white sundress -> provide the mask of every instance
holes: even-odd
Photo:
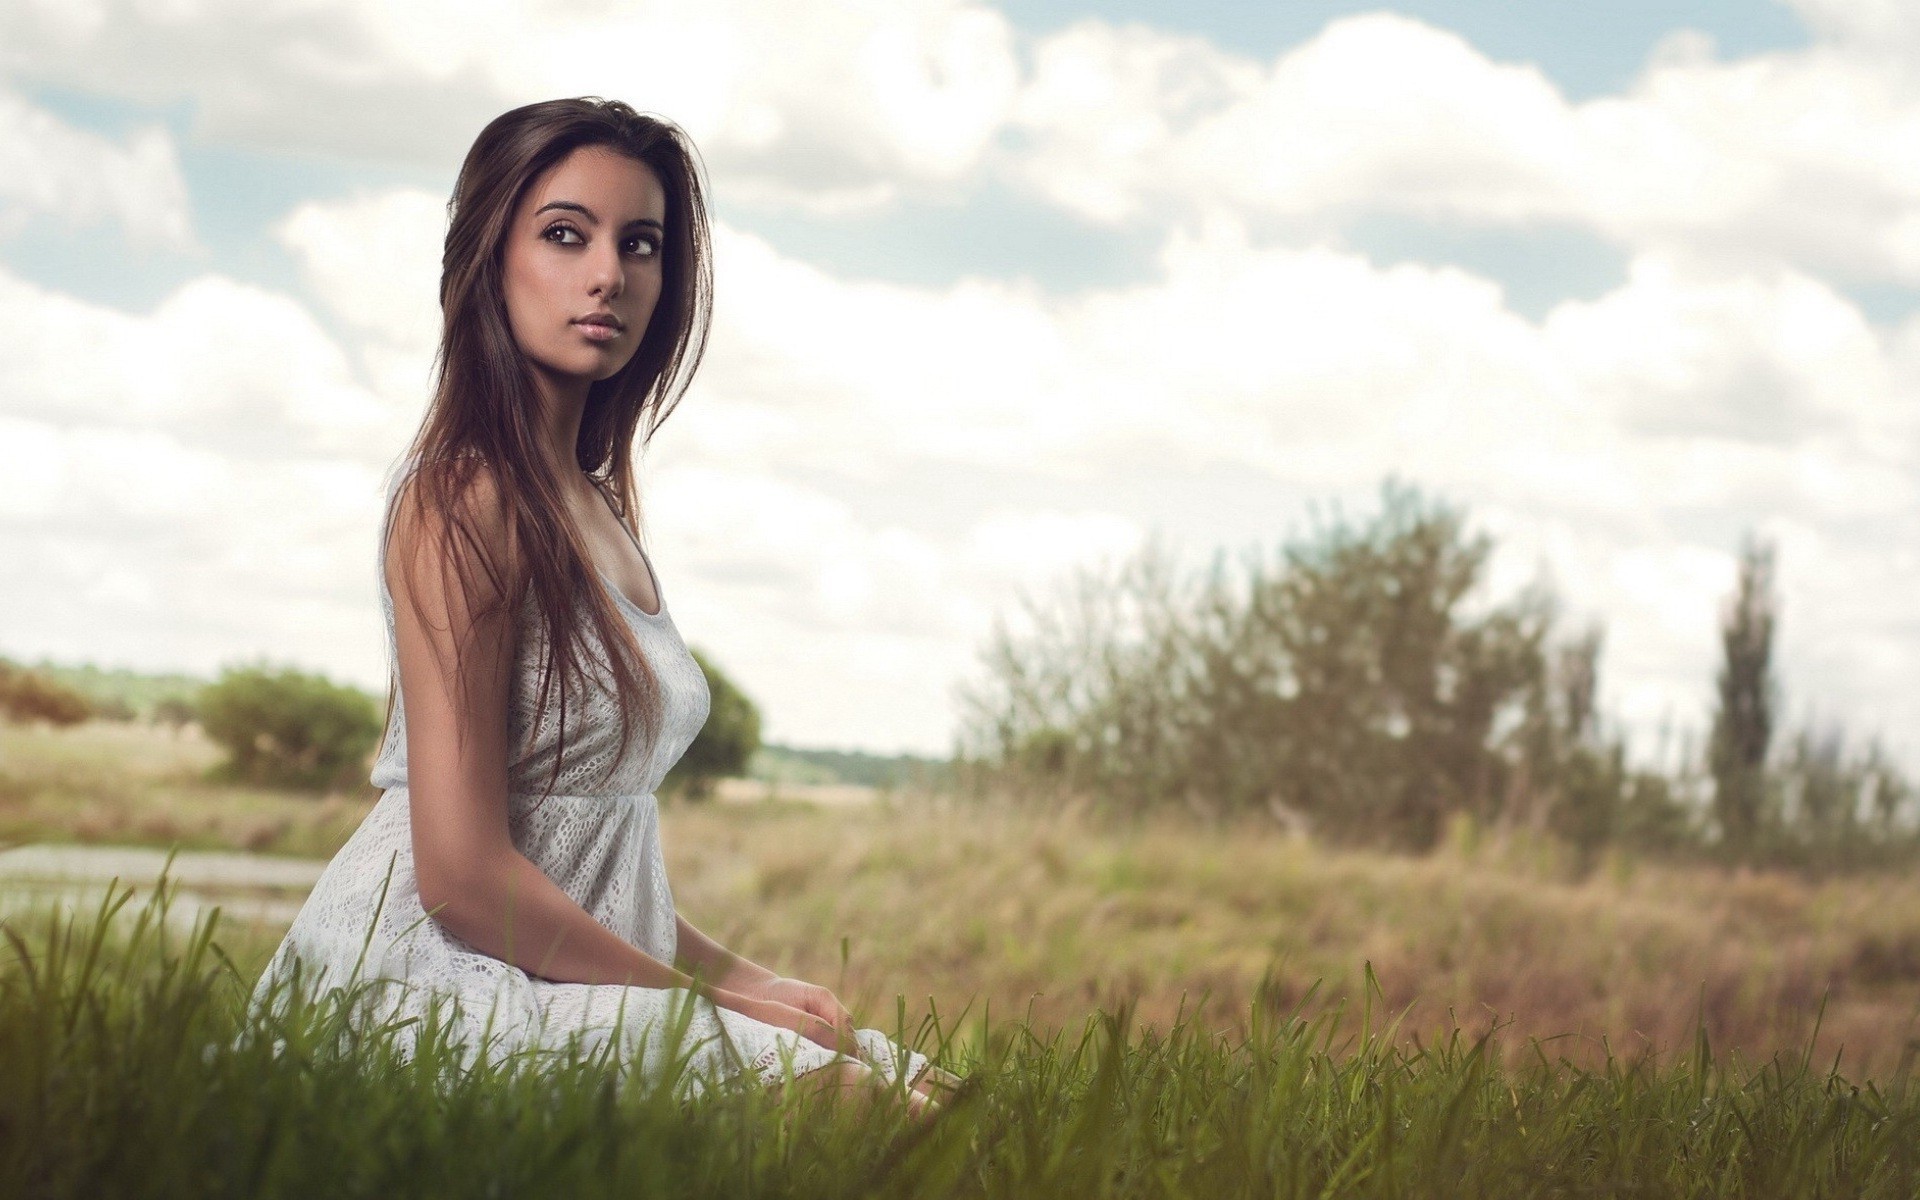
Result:
[[[322,873],[254,989],[253,1008],[291,992],[274,984],[297,976],[306,995],[374,979],[367,1019],[423,1017],[436,999],[450,1015],[469,1064],[476,1053],[577,1049],[611,1054],[626,1077],[657,1083],[673,1056],[687,1064],[676,1085],[684,1097],[704,1093],[711,1083],[752,1075],[771,1085],[847,1057],[789,1031],[720,1007],[686,990],[548,981],[473,948],[423,912],[412,861],[404,711],[396,689],[394,715],[370,776],[384,794]],[[509,827],[514,846],[605,927],[662,963],[673,965],[677,938],[675,909],[663,859],[655,791],[709,716],[710,698],[704,675],[675,628],[652,568],[642,552],[660,608],[656,614],[641,609],[603,575],[601,579],[659,680],[663,703],[657,738],[638,735],[618,761],[619,722],[610,673],[590,655],[587,686],[570,688],[565,746],[560,745],[556,698],[535,712],[545,630],[526,620],[510,695]],[[929,1061],[873,1028],[856,1031],[858,1055],[885,1081],[916,1080]],[[397,673],[393,602],[385,581],[383,536],[377,571],[391,661]],[[406,1025],[398,1032],[402,1053],[411,1054],[416,1029]],[[538,799],[557,756],[560,760],[554,792]],[[684,1027],[679,1041],[668,1035],[677,1020]]]

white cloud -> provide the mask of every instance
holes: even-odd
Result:
[[[1913,54],[1920,49],[1920,11],[1904,0],[1786,0],[1787,5],[1796,10],[1819,40],[1840,45],[1850,53],[1880,56],[1900,61],[1904,69],[1910,69]]]
[[[385,672],[372,591],[374,551],[366,536],[377,518],[379,471],[363,463],[335,458],[223,453],[161,430],[0,417],[0,465],[9,469],[0,504],[0,552],[9,564],[9,587],[0,591],[0,625],[9,631],[7,651],[150,668],[212,671],[221,664],[259,652],[374,684]]]
[[[374,609],[372,531],[380,499],[379,472],[400,448],[396,413],[357,381],[347,358],[303,307],[288,297],[218,276],[194,278],[146,314],[118,312],[0,273],[0,444],[0,553],[10,565],[0,609],[10,651],[205,672],[242,655],[264,652],[374,684],[385,674]]]
[[[369,441],[390,431],[396,413],[359,383],[341,350],[300,304],[285,296],[218,276],[202,276],[183,285],[148,315],[133,315],[34,286],[0,270],[0,323],[11,335],[0,345],[0,411],[40,418],[192,432],[207,443],[239,451],[368,453]]]
[[[411,188],[362,195],[343,201],[303,203],[276,226],[276,237],[297,259],[304,281],[322,305],[355,332],[389,346],[431,354],[439,335],[438,287],[447,209],[445,200]]]
[[[1014,123],[1034,141],[1018,168],[1045,193],[1094,218],[1120,219],[1153,208],[1222,206],[1292,217],[1378,204],[1427,213],[1498,212],[1511,219],[1533,216],[1550,203],[1568,148],[1556,141],[1561,98],[1536,68],[1493,65],[1460,38],[1408,18],[1379,14],[1341,20],[1268,66],[1219,50],[1209,43],[1141,27],[1083,21],[1039,43],[1034,82],[1023,92]]]
[[[1572,222],[1626,246],[1740,266],[1759,256],[1862,278],[1920,282],[1920,95],[1911,71],[1856,52],[1853,44],[1716,62],[1695,37],[1671,38],[1630,92],[1571,105],[1535,66],[1493,62],[1457,35],[1396,14],[1381,13],[1339,19],[1268,65],[1144,27],[1082,22],[1041,41],[1011,124],[1029,144],[1005,168],[1050,200],[1093,220],[1187,217],[1222,208],[1275,225],[1296,238],[1332,235],[1357,212],[1387,212],[1482,225]]]
[[[1626,285],[1595,301],[1566,303],[1549,314],[1543,332],[1556,360],[1581,377],[1586,395],[1609,405],[1631,432],[1659,435],[1693,434],[1771,446],[1791,446],[1823,434],[1846,434],[1874,444],[1887,434],[1912,434],[1915,414],[1889,402],[1893,389],[1892,371],[1879,337],[1854,304],[1818,280],[1793,272],[1765,271],[1738,277],[1698,274],[1662,256],[1644,255],[1632,261]]]
[[[66,467],[57,428],[42,424],[0,415],[0,477],[9,481],[9,486],[0,490],[0,518],[11,520],[45,519],[57,515],[66,474]]]
[[[191,101],[201,134],[266,147],[401,158],[449,169],[484,122],[513,103],[597,90],[673,116],[692,132],[730,200],[840,212],[974,187],[989,164],[1071,212],[1096,221],[1190,217],[1220,206],[1301,237],[1332,236],[1358,212],[1385,211],[1472,224],[1575,223],[1627,247],[1737,264],[1756,254],[1864,280],[1920,281],[1920,87],[1899,47],[1918,45],[1909,4],[1798,0],[1823,42],[1805,50],[1718,61],[1707,39],[1682,31],[1661,44],[1630,91],[1572,105],[1536,66],[1492,61],[1456,34],[1386,11],[1341,19],[1267,63],[1225,51],[1200,38],[1088,19],[1023,45],[1002,13],[971,0],[801,6],[749,0],[696,8],[656,2],[614,12],[550,3],[473,5],[203,1],[185,12],[126,0],[101,0],[84,20],[66,6],[31,4],[0,9],[0,63],[19,77],[149,101]],[[122,175],[164,178],[172,150],[157,131],[131,143]]]
[[[655,2],[613,12],[552,3],[473,5],[203,1],[186,12],[125,0],[101,0],[83,20],[61,5],[14,5],[0,12],[0,63],[19,77],[149,101],[191,101],[200,134],[265,147],[396,158],[450,169],[482,123],[511,105],[550,96],[599,91],[675,117],[691,131],[730,201],[846,213],[914,195],[958,195],[998,171],[1073,213],[1095,221],[1190,219],[1220,207],[1296,238],[1333,237],[1358,213],[1383,211],[1479,225],[1576,224],[1626,247],[1738,266],[1756,255],[1861,280],[1920,281],[1920,86],[1899,47],[1917,45],[1909,4],[1798,0],[1822,41],[1808,49],[1718,61],[1708,40],[1683,30],[1661,43],[1630,91],[1573,104],[1532,64],[1494,62],[1458,35],[1392,12],[1345,17],[1267,63],[1143,25],[1086,20],[1024,44],[1002,13],[972,0],[798,6],[753,0],[697,7]]]
[[[1004,594],[1012,587],[1042,588],[1077,566],[1096,567],[1113,564],[1137,552],[1145,542],[1145,532],[1137,523],[1112,513],[1096,511],[1070,512],[990,510],[969,532],[963,554],[978,573],[992,582],[996,594]]]
[[[484,5],[428,0],[402,5],[366,0],[318,6],[293,0],[202,0],[187,11],[126,0],[100,0],[97,19],[80,20],[61,6],[32,4],[0,8],[0,65],[23,77],[148,101],[192,100],[200,133],[261,146],[410,159],[450,168],[485,122],[511,106],[554,96],[598,93],[668,115],[689,129],[710,163],[728,174],[735,197],[829,209],[883,202],[904,186],[940,186],[958,179],[975,164],[997,130],[1016,83],[1011,28],[999,12],[968,0],[875,0],[804,9],[768,0],[743,0],[692,7],[656,1],[611,10],[552,2]]]
[[[135,247],[190,247],[193,241],[187,190],[170,134],[158,126],[137,130],[120,142],[72,126],[15,94],[0,87],[0,234],[18,230],[30,219],[44,216],[76,227],[111,221],[120,225]]]

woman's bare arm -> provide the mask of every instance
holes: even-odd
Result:
[[[394,604],[401,694],[407,717],[408,776],[412,841],[420,899],[434,919],[475,948],[549,980],[665,988],[697,986],[689,976],[651,957],[601,925],[512,844],[507,824],[508,692],[516,651],[514,622],[483,573],[468,585],[442,567],[436,537],[441,516],[421,513],[404,491],[384,566]],[[490,477],[483,473],[475,479],[472,509],[482,538],[507,562],[507,526]],[[715,1003],[792,1029],[808,1016],[761,999],[745,997],[707,982],[696,988]],[[457,671],[452,657],[455,639],[470,639]]]
[[[731,991],[747,991],[778,978],[776,973],[741,956],[721,945],[695,927],[682,916],[676,913],[677,931],[677,961],[688,965],[689,970],[713,985]]]

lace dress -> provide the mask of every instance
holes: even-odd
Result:
[[[255,1009],[298,987],[309,996],[334,986],[361,985],[367,1020],[423,1017],[437,1001],[470,1062],[476,1053],[579,1049],[612,1055],[626,1076],[658,1082],[676,1059],[675,1085],[684,1097],[700,1093],[716,1082],[749,1076],[773,1084],[845,1058],[795,1033],[719,1007],[687,990],[554,982],[479,951],[423,913],[412,862],[404,712],[396,693],[394,717],[370,778],[384,793],[319,879],[254,989]],[[601,924],[665,965],[676,959],[676,914],[662,855],[656,788],[704,723],[711,703],[704,675],[676,630],[648,561],[660,611],[648,614],[603,576],[601,581],[630,625],[662,688],[663,714],[657,739],[636,736],[625,757],[617,758],[619,731],[610,674],[592,657],[586,694],[570,689],[566,745],[559,743],[556,704],[534,711],[545,631],[526,617],[510,697],[509,827],[515,846]],[[859,1029],[858,1056],[890,1083],[903,1071],[912,1082],[928,1064],[925,1056],[896,1045],[877,1029]],[[394,605],[385,583],[383,540],[378,575],[391,659],[394,663]],[[538,791],[559,758],[555,791],[540,802]],[[416,1030],[408,1024],[399,1033],[402,1052],[411,1055]]]

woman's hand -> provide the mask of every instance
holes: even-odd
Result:
[[[777,977],[761,984],[757,990],[763,998],[782,1003],[809,1013],[836,1026],[852,1027],[852,1016],[830,989],[793,978]]]
[[[758,996],[739,995],[740,1003],[732,1006],[738,1012],[764,1023],[791,1030],[828,1049],[850,1056],[857,1056],[857,1045],[850,1016],[839,1022],[794,1006]]]
[[[852,1016],[830,989],[800,980],[775,976],[740,989],[741,993],[789,1012],[788,1019],[768,1022],[796,1031],[820,1044],[850,1055],[855,1054],[856,1044]],[[792,1023],[795,1017],[806,1019],[798,1023]]]
[[[676,913],[676,946],[678,958],[687,962],[689,972],[706,978],[719,1004],[766,1023],[798,1032],[810,1040],[850,1056],[856,1055],[857,1047],[851,1015],[829,989],[795,979],[785,978],[726,949],[688,922],[684,915]]]

